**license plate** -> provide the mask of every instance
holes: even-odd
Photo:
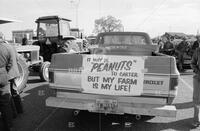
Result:
[[[117,100],[103,99],[97,99],[96,102],[96,106],[98,111],[107,112],[115,112],[117,109],[118,105]]]

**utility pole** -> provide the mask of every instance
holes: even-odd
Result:
[[[74,4],[75,10],[75,18],[76,24],[76,28],[78,28],[78,11],[80,0],[70,0],[70,2],[73,6]]]
[[[98,4],[99,8],[99,19],[101,16],[101,0],[99,0],[99,6]]]

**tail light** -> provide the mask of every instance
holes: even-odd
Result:
[[[49,71],[49,83],[54,83],[54,72],[53,71]]]
[[[176,88],[178,84],[178,77],[173,77],[175,78],[170,78],[170,90],[176,90]]]

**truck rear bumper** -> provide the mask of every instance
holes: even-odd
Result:
[[[87,94],[73,93],[65,93],[66,97],[50,97],[46,99],[46,105],[51,107],[64,108],[80,110],[87,110],[91,112],[105,113],[118,114],[125,114],[123,113],[129,114],[133,114],[144,115],[153,116],[172,117],[176,117],[176,111],[177,113],[175,106],[171,105],[165,105],[165,99],[161,98],[157,98],[133,97],[121,97],[116,99],[114,98],[118,103],[117,109],[113,112],[109,112],[97,110],[96,105],[96,99],[113,99],[113,97],[99,97],[96,95]]]

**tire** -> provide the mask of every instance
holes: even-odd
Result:
[[[26,64],[26,60],[22,57],[24,56],[19,56],[18,63],[17,61],[19,71],[20,73],[20,77],[18,77],[15,81],[17,88],[18,92],[21,93],[26,86],[26,85],[28,78],[29,74],[28,65]]]
[[[43,62],[40,68],[39,76],[40,76],[41,81],[48,81],[49,80],[48,69],[50,65],[50,62],[46,61],[47,62]]]

